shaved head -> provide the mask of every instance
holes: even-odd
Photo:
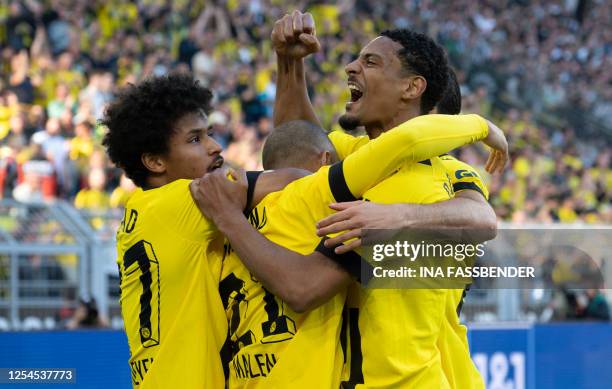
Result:
[[[299,168],[308,170],[313,172],[317,170],[322,166],[337,161],[337,157],[336,152],[325,131],[321,128],[309,122],[301,120],[296,120],[281,124],[268,137],[263,148],[262,161],[264,169],[269,170],[284,168]]]

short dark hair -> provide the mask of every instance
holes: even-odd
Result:
[[[174,132],[177,121],[189,113],[200,112],[209,113],[212,96],[211,90],[201,86],[191,75],[179,73],[162,76],[151,77],[135,85],[131,84],[121,90],[116,98],[108,107],[100,123],[108,128],[108,133],[104,136],[103,143],[111,160],[125,171],[126,175],[141,187],[145,186],[149,171],[142,163],[141,156],[146,153],[157,154],[166,154],[169,150],[169,140]]]
[[[267,138],[262,151],[262,163],[264,170],[275,169],[290,167],[302,168],[308,160],[318,153],[325,151],[329,151],[335,154],[335,150],[325,131],[317,125],[303,120],[294,120],[282,124],[275,128],[273,132]]]
[[[443,48],[427,35],[407,29],[384,30],[380,35],[386,37],[400,44],[402,47],[397,54],[405,70],[424,77],[427,83],[426,88],[421,97],[421,113],[425,114],[431,111],[442,96],[446,87],[448,77],[447,66],[447,59]]]
[[[438,114],[458,115],[461,111],[462,101],[460,88],[455,72],[449,65],[448,70],[448,81],[447,86],[442,97],[436,106]]]

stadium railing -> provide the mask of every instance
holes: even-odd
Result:
[[[74,209],[62,201],[52,204],[24,204],[9,200],[1,200],[0,205],[0,329],[28,329],[55,328],[60,319],[62,308],[71,308],[76,296],[84,296],[88,294],[91,281],[89,242],[91,236],[83,228],[81,219],[74,217]]]

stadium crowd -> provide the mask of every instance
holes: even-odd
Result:
[[[77,208],[100,210],[122,206],[134,185],[109,163],[100,144],[105,129],[96,124],[117,88],[128,83],[172,71],[190,71],[204,84],[215,90],[215,110],[209,117],[226,159],[249,170],[261,168],[260,149],[272,126],[271,116],[275,91],[275,61],[269,37],[274,20],[294,8],[312,11],[323,49],[306,62],[311,97],[323,123],[333,130],[348,98],[344,66],[357,54],[358,48],[386,27],[409,27],[429,33],[445,46],[461,85],[464,110],[495,119],[507,133],[513,161],[503,176],[485,177],[490,187],[491,201],[499,218],[516,222],[611,223],[612,151],[609,124],[612,119],[612,73],[604,71],[612,64],[610,17],[605,0],[568,0],[563,2],[516,0],[493,2],[411,0],[392,2],[345,0],[332,4],[315,1],[296,2],[293,8],[276,0],[182,1],[142,0],[78,1],[44,0],[7,1],[0,6],[0,68],[0,196],[30,202],[59,198],[73,201]],[[474,166],[484,166],[486,151],[475,147],[460,150],[459,157]]]

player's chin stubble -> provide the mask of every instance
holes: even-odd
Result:
[[[360,125],[360,123],[358,119],[354,116],[347,114],[345,114],[339,117],[339,124],[344,130],[348,132],[352,132],[356,130]]]

